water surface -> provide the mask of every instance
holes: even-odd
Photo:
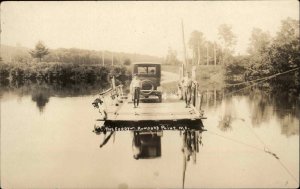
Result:
[[[1,104],[1,187],[6,188],[145,188],[178,188],[182,187],[184,165],[186,162],[185,181],[185,188],[238,188],[245,187],[250,188],[298,187],[299,175],[299,97],[283,91],[269,93],[263,88],[256,88],[229,96],[229,91],[215,88],[201,89],[203,96],[202,108],[205,112],[207,119],[203,121],[204,126],[207,131],[201,133],[202,138],[198,153],[196,153],[196,163],[192,160],[185,162],[182,150],[183,144],[182,135],[176,130],[164,131],[160,138],[161,152],[160,158],[134,160],[132,146],[133,136],[131,131],[117,131],[103,148],[98,148],[104,137],[93,133],[95,119],[99,116],[97,110],[90,104],[97,96],[97,90],[84,90],[80,87],[67,89],[63,86],[60,90],[46,85],[42,87],[7,89],[2,89]],[[164,100],[175,98],[172,89],[165,90]]]

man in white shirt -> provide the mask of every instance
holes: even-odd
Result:
[[[192,90],[192,79],[190,78],[190,74],[188,71],[185,76],[182,80],[181,87],[182,85],[183,91],[183,97],[185,100],[186,104],[186,108],[190,107],[191,96]]]
[[[140,94],[141,82],[137,77],[137,75],[134,75],[134,76],[131,83],[130,87],[130,91],[132,95],[132,99],[134,104],[134,108],[138,107],[139,103]]]

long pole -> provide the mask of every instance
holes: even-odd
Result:
[[[184,29],[183,20],[181,20],[182,22],[181,21],[182,25],[182,33],[183,47],[184,55],[184,59],[183,70],[184,68],[183,72],[185,75],[186,69],[185,69],[187,65],[187,60],[186,49],[185,42],[184,33]]]
[[[182,188],[184,189],[185,183],[185,176],[187,164],[186,166],[187,163],[186,160],[187,162],[185,154],[183,154],[184,158],[183,159],[183,175],[182,179],[183,177],[182,182]]]

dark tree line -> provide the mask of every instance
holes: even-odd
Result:
[[[299,35],[299,20],[295,20],[290,18],[286,18],[288,19],[282,20],[280,29],[274,37],[271,36],[269,32],[264,31],[259,28],[253,28],[248,49],[248,56],[241,56],[235,57],[235,61],[230,65],[227,68],[228,73],[233,74],[243,74],[246,80],[250,80],[263,77],[269,76],[275,74],[280,73],[296,68],[300,66],[300,51],[299,44],[300,40]],[[299,75],[299,71],[288,74],[288,76],[291,76],[295,78]]]
[[[89,83],[100,82],[109,82],[111,76],[114,76],[123,80],[129,77],[130,74],[126,67],[122,66],[107,67],[98,65],[90,65],[70,63],[53,63],[31,64],[6,64],[2,63],[0,66],[0,79],[2,83],[6,83],[8,79],[10,82],[19,81],[17,82],[32,81],[34,82],[39,81],[44,81],[48,83],[59,82],[85,82]]]

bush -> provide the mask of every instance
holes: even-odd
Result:
[[[0,63],[0,79],[5,80],[9,78],[9,77],[13,80],[25,80],[23,81],[30,80],[42,80],[50,83],[54,81],[59,82],[64,82],[68,81],[77,82],[92,82],[99,81],[108,82],[108,79],[114,75],[117,79],[128,74],[127,68],[123,66],[107,67],[100,65],[92,65],[69,63],[54,63],[56,62],[47,63],[43,62],[38,64],[10,64]]]

